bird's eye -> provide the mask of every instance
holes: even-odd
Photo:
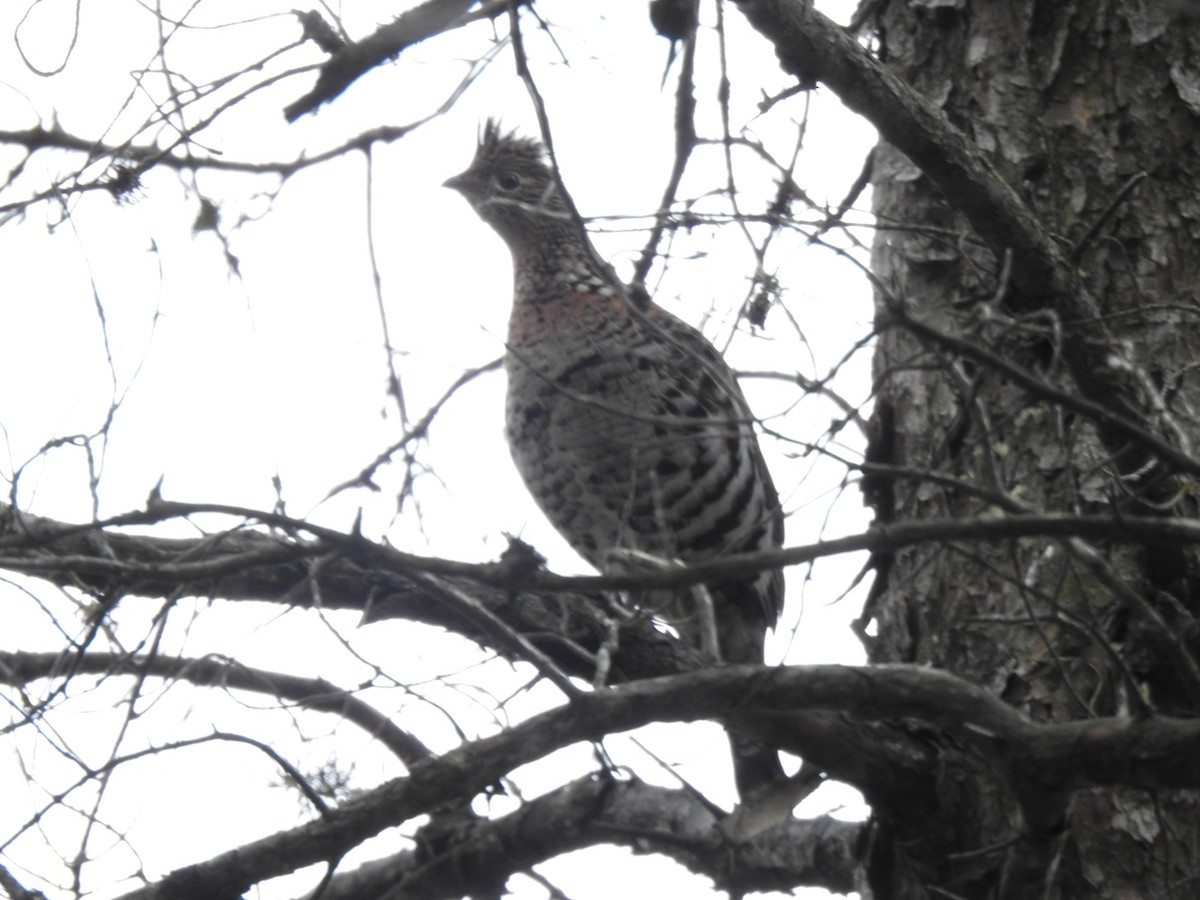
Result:
[[[503,172],[496,176],[495,181],[498,187],[502,190],[508,192],[514,191],[521,185],[521,179],[517,174],[510,172]]]

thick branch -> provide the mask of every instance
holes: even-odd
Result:
[[[1200,543],[1200,522],[1183,518],[1061,515],[1008,515],[985,518],[898,522],[874,526],[865,533],[772,552],[737,555],[705,563],[623,575],[567,577],[525,567],[468,563],[422,557],[276,514],[240,508],[162,502],[146,513],[132,513],[110,521],[131,526],[206,511],[251,518],[287,531],[314,533],[319,540],[307,541],[246,530],[187,540],[133,536],[98,525],[73,526],[26,514],[13,515],[11,508],[0,505],[0,521],[10,520],[0,532],[0,569],[35,575],[62,586],[81,588],[105,597],[129,594],[157,596],[194,595],[279,601],[363,611],[369,618],[400,617],[444,627],[493,648],[496,636],[421,579],[427,574],[441,575],[446,584],[469,593],[489,615],[498,617],[566,673],[591,681],[596,655],[619,632],[613,661],[616,681],[696,669],[703,662],[680,643],[654,630],[646,618],[612,605],[601,591],[688,586],[849,552],[889,553],[921,543],[1013,540],[1032,536],[1162,545]],[[1196,680],[1195,663],[1181,666],[1181,675]]]
[[[718,831],[711,808],[692,793],[597,775],[578,779],[526,804],[507,816],[493,820],[479,818],[466,811],[436,817],[414,835],[415,848],[335,877],[321,895],[321,900],[356,900],[365,896],[393,900],[451,898],[498,893],[509,876],[567,852],[601,844],[627,846],[639,853],[653,852],[676,860],[693,872],[708,876],[722,889],[734,891],[790,890],[798,886],[819,886],[843,894],[853,889],[862,824],[826,818],[811,821],[793,820],[753,843],[732,844]]]
[[[841,710],[861,718],[911,718],[927,721],[974,748],[1008,774],[1021,796],[1031,794],[1027,787],[1054,784],[1057,792],[1094,785],[1128,784],[1148,788],[1200,787],[1200,771],[1191,763],[1200,751],[1200,723],[1163,718],[1139,720],[1113,718],[1054,725],[1034,725],[983,689],[936,670],[904,666],[860,668],[837,666],[779,667],[733,666],[660,679],[646,680],[584,696],[568,705],[414,767],[411,776],[391,781],[363,797],[344,804],[321,820],[266,838],[173,874],[156,884],[125,896],[127,900],[176,900],[236,896],[259,881],[323,861],[335,860],[370,836],[451,801],[470,797],[508,772],[567,745],[656,722],[682,722],[740,714],[750,708],[781,713],[809,710]]]
[[[656,568],[642,572],[596,576],[560,576],[545,570],[494,563],[470,563],[411,554],[353,535],[265,511],[218,505],[162,502],[147,512],[130,513],[99,524],[71,525],[21,512],[13,519],[12,508],[0,503],[0,569],[34,575],[67,587],[106,583],[106,590],[132,594],[198,593],[236,599],[272,599],[297,587],[310,577],[305,566],[327,556],[336,557],[321,568],[322,583],[330,570],[358,579],[354,597],[332,603],[335,608],[366,609],[362,579],[369,573],[408,578],[418,574],[433,574],[506,591],[591,592],[683,587],[854,552],[891,552],[922,543],[994,541],[1041,537],[1138,544],[1200,544],[1200,521],[1191,518],[1047,513],[956,519],[908,521],[871,526],[866,532],[776,551],[731,555],[703,563]],[[249,531],[227,532],[199,539],[168,539],[129,535],[111,529],[116,526],[142,525],[205,512],[236,516],[279,528],[312,533],[320,539],[308,542]],[[581,593],[574,600],[602,603],[599,595]],[[412,584],[394,582],[389,585],[407,595],[413,590]],[[305,597],[287,596],[302,606]]]
[[[284,112],[288,121],[293,121],[339,95],[356,80],[370,70],[394,58],[406,48],[441,32],[463,16],[475,0],[427,0],[423,4],[408,10],[364,39],[344,46],[322,66],[317,82],[310,92],[287,107]]]
[[[237,601],[260,601],[356,611],[367,621],[403,618],[450,630],[489,647],[488,635],[461,617],[413,575],[435,573],[473,596],[567,671],[590,682],[596,653],[612,639],[612,625],[605,596],[565,590],[533,592],[518,587],[520,579],[500,565],[422,565],[419,557],[403,554],[382,566],[374,549],[365,563],[337,548],[372,547],[364,538],[323,531],[327,544],[244,528],[187,540],[136,535],[100,525],[75,525],[16,511],[0,503],[0,568],[35,576],[61,587],[85,591],[110,602],[127,595],[154,597],[198,596]],[[609,648],[613,679],[649,677],[687,670],[703,662],[678,641],[654,629],[644,617],[622,622],[618,644]],[[471,573],[490,572],[497,588],[479,582]]]

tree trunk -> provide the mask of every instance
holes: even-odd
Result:
[[[1197,436],[1200,255],[1194,251],[1200,224],[1200,39],[1183,3],[1020,0],[894,0],[876,11],[880,56],[890,68],[944,111],[1028,204],[1074,268],[1075,288],[1101,315],[1091,322],[1013,278],[1006,258],[969,226],[959,203],[891,145],[880,144],[874,158],[874,203],[880,226],[874,248],[879,327],[872,461],[912,470],[907,478],[881,468],[863,487],[880,520],[989,516],[1008,511],[1195,513],[1189,484],[1051,393],[1057,391],[1152,421],[1158,436],[1189,453]],[[1193,553],[1153,546],[1089,546],[1059,539],[983,544],[966,542],[917,547],[881,561],[868,615],[873,618],[872,663],[906,662],[943,668],[993,691],[1039,723],[1121,714],[1194,714],[1200,701],[1171,652],[1200,604]],[[918,818],[879,811],[869,876],[875,897],[1180,897],[1194,894],[1200,857],[1200,813],[1196,793],[1090,789],[1066,798],[1067,785],[1011,785],[959,746],[941,745],[935,795]],[[1098,365],[1121,369],[1129,394],[1115,395],[1092,380]],[[996,368],[996,358],[1031,375],[1044,392]],[[1088,342],[1112,349],[1111,358],[1078,352]]]

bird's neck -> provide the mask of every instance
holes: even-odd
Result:
[[[571,229],[542,235],[540,240],[525,242],[513,248],[515,285],[514,300],[516,304],[538,304],[554,302],[570,302],[573,296],[597,294],[618,297],[622,294],[622,286],[608,268],[602,264],[591,245]]]

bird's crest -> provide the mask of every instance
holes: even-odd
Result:
[[[545,166],[546,162],[544,148],[538,140],[518,135],[515,131],[503,132],[498,120],[489,118],[485,123],[479,139],[477,159],[484,162],[492,162],[498,159],[516,157],[533,164]]]

